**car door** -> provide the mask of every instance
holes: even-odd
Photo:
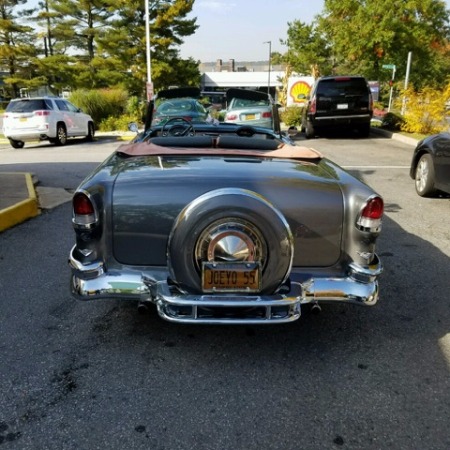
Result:
[[[74,112],[69,107],[68,102],[62,99],[56,99],[55,102],[58,109],[60,113],[61,119],[64,123],[66,127],[67,135],[70,136],[76,135],[78,132],[78,124],[77,124]]]
[[[445,192],[450,192],[450,133],[443,133],[437,137],[434,147],[435,149],[434,159],[436,184],[438,188],[447,191]]]
[[[75,130],[78,135],[87,135],[87,125],[88,121],[87,119],[87,115],[83,113],[80,109],[68,101],[64,100],[67,106],[75,125]]]

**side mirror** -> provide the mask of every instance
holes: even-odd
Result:
[[[138,126],[136,122],[130,122],[128,125],[128,129],[133,132],[138,133],[139,131]]]

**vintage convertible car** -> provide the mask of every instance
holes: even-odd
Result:
[[[431,135],[418,143],[414,151],[410,168],[410,177],[415,180],[415,186],[417,194],[423,197],[429,197],[435,195],[439,192],[443,192],[450,194],[450,132],[445,132],[437,134]]]
[[[134,300],[143,309],[155,306],[159,315],[168,321],[184,323],[261,324],[292,322],[300,317],[302,304],[318,309],[321,302],[338,302],[372,306],[378,301],[378,279],[383,267],[375,251],[375,244],[381,228],[384,201],[376,192],[313,149],[291,145],[275,132],[233,126],[225,131],[215,125],[208,129],[179,120],[146,131],[133,142],[122,145],[79,186],[73,197],[73,224],[77,240],[69,256],[72,295],[81,300],[115,298]]]

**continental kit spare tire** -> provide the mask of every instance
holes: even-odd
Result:
[[[261,262],[262,273],[260,294],[272,294],[286,281],[292,266],[294,248],[292,234],[288,223],[281,212],[274,207],[268,200],[255,192],[238,188],[224,188],[208,192],[195,199],[182,210],[175,222],[170,235],[168,245],[168,264],[172,280],[186,293],[202,293],[201,276],[202,262]]]

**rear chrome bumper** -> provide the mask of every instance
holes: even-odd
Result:
[[[175,288],[168,285],[165,277],[161,278],[161,274],[143,273],[136,271],[106,271],[102,263],[83,265],[73,257],[73,249],[68,261],[72,271],[71,282],[71,291],[73,296],[80,300],[93,300],[105,298],[114,298],[129,299],[155,304],[159,315],[164,319],[173,322],[215,324],[264,324],[293,322],[301,316],[301,304],[335,303],[333,302],[372,306],[376,304],[379,294],[377,277],[382,273],[382,266],[377,256],[371,265],[364,267],[352,264],[346,277],[338,278],[313,278],[304,283],[293,282],[289,292],[270,295],[205,294],[191,295],[181,293]]]

